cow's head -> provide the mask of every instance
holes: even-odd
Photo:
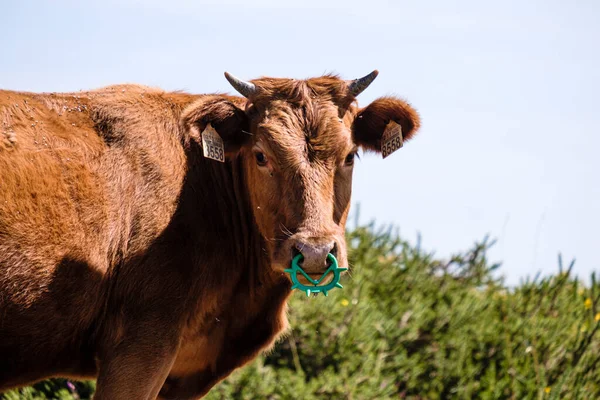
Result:
[[[297,253],[303,253],[303,269],[314,277],[320,277],[327,267],[327,255],[330,251],[336,256],[341,267],[347,266],[344,232],[350,205],[353,167],[358,148],[380,153],[382,137],[391,120],[401,126],[403,139],[410,139],[419,127],[419,118],[415,110],[404,101],[393,97],[379,98],[364,108],[355,107],[355,98],[378,76],[376,70],[365,77],[351,81],[342,80],[334,76],[326,76],[305,80],[262,78],[246,82],[226,73],[226,78],[244,98],[216,95],[203,97],[182,116],[185,123],[199,133],[210,123],[223,139],[226,157],[231,159],[238,156],[244,167],[246,182],[255,221],[266,242],[273,266],[277,270],[284,270]]]

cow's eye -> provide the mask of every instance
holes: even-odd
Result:
[[[347,155],[345,159],[345,165],[350,166],[354,164],[354,160],[356,155],[356,153],[352,152]]]
[[[264,153],[260,152],[256,152],[255,155],[256,161],[259,166],[266,166],[268,162],[268,160]]]

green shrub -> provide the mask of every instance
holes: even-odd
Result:
[[[289,316],[292,330],[270,353],[236,372],[210,392],[208,399],[435,399],[458,398],[505,399],[600,398],[600,308],[600,288],[594,276],[586,287],[571,275],[572,264],[564,271],[559,259],[559,274],[545,278],[529,280],[513,288],[507,288],[494,272],[498,265],[487,262],[486,251],[490,245],[486,239],[471,250],[442,261],[403,241],[388,230],[377,230],[371,225],[357,228],[348,234],[351,271],[343,280],[344,289],[331,291],[329,297],[321,296],[308,298],[299,292],[292,296]],[[34,386],[5,394],[5,399],[73,398],[64,380],[52,380]],[[82,399],[87,397],[94,387],[81,384],[76,389]]]

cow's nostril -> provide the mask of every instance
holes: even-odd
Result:
[[[298,245],[295,245],[292,249],[292,259],[296,258],[297,256],[302,254],[302,253]],[[301,265],[303,261],[304,257],[300,257],[299,261],[298,259],[298,264]]]
[[[326,256],[326,261],[325,263],[327,268],[331,266],[333,264],[333,260],[329,257],[329,254],[333,255],[336,259],[337,257],[338,248],[337,246],[337,242],[334,242]]]

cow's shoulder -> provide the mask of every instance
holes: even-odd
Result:
[[[110,86],[95,90],[88,93],[91,100],[92,110],[91,117],[97,132],[108,145],[133,146],[147,144],[149,140],[169,141],[174,138],[178,139],[179,119],[184,108],[197,97],[181,92],[168,92],[154,87],[132,84]]]

